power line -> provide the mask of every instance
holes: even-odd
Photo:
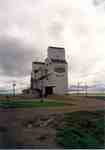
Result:
[[[101,71],[103,72],[98,72],[92,73],[85,75],[78,76],[81,78],[89,78],[87,77],[92,76],[100,74],[105,73],[105,71]]]

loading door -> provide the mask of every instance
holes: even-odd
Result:
[[[45,95],[47,96],[48,95],[52,95],[53,93],[53,87],[46,87],[45,90]]]

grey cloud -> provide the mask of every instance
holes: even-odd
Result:
[[[93,49],[91,42],[95,45],[97,45],[91,37],[91,31],[93,31],[93,27],[95,27],[97,22],[95,23],[91,22],[91,17],[87,18],[86,14],[82,15],[81,12],[83,7],[88,7],[83,4],[82,6],[82,1],[72,0],[70,1],[58,0],[5,0],[0,0],[0,75],[13,76],[25,76],[30,75],[31,69],[31,62],[37,57],[41,55],[39,49],[43,50],[43,53],[46,53],[47,46],[52,45],[52,41],[54,41],[54,44],[64,42],[65,48],[69,48],[67,51],[68,54],[70,48],[70,55],[73,55],[73,59],[70,65],[73,73],[77,75],[82,74],[87,74],[91,71],[94,66],[96,60],[90,62],[90,58],[87,58],[88,54],[86,51],[89,52],[89,56],[93,55],[97,55]],[[94,33],[93,38],[95,38],[98,34],[96,36]],[[80,8],[79,7],[80,2],[82,7]],[[98,59],[98,56],[95,57]],[[10,38],[15,37],[17,38]],[[35,48],[38,47],[38,51],[37,48]],[[94,18],[93,19],[95,22]]]
[[[33,59],[34,61],[35,55],[37,55],[37,50],[33,50],[35,49],[29,47],[26,45],[25,45],[18,40],[14,38],[13,38],[4,37],[0,38],[0,70],[2,70],[2,74],[6,75],[7,76],[25,76],[30,74],[31,68],[31,63]]]
[[[93,4],[96,6],[98,6],[104,3],[105,1],[105,0],[93,0]]]

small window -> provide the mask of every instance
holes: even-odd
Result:
[[[37,73],[38,71],[39,70],[34,70],[34,73]]]
[[[55,68],[54,71],[58,73],[62,73],[65,72],[65,68]]]

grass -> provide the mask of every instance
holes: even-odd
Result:
[[[105,148],[105,132],[104,134],[105,126],[105,121],[104,119],[105,111],[88,112],[84,112],[80,111],[82,112],[77,112],[69,113],[65,114],[65,124],[64,128],[60,129],[58,129],[57,134],[57,142],[65,148],[80,148],[78,149],[85,148]]]
[[[15,101],[10,100],[8,101],[0,101],[0,108],[29,108],[36,107],[34,108],[41,107],[60,107],[66,105],[62,102],[58,102],[50,101],[39,102],[41,101],[21,101],[23,100]]]
[[[90,98],[94,98],[98,100],[105,100],[105,93],[87,93],[87,97]],[[74,97],[85,97],[85,94],[83,93],[79,93],[78,96],[75,92],[74,94],[69,94],[69,96]]]
[[[96,95],[98,96],[92,96],[92,98],[95,98],[101,100],[105,100],[105,96],[98,95],[100,96]]]
[[[105,92],[99,92],[101,93],[96,92],[98,93],[94,92],[96,93],[92,92],[94,93],[88,91],[87,94],[89,96],[105,96]],[[85,96],[85,95],[84,91],[82,94],[82,92],[80,93],[76,94],[78,93],[70,93],[66,95],[69,95],[76,96],[80,95],[81,96]]]
[[[84,93],[79,93],[78,95],[75,93],[70,93],[72,94],[68,94],[61,96],[53,95],[48,97],[48,99],[62,100],[73,100],[82,98],[86,99],[85,98],[91,98],[99,100],[105,100],[105,93],[87,93],[87,97],[86,96]]]

